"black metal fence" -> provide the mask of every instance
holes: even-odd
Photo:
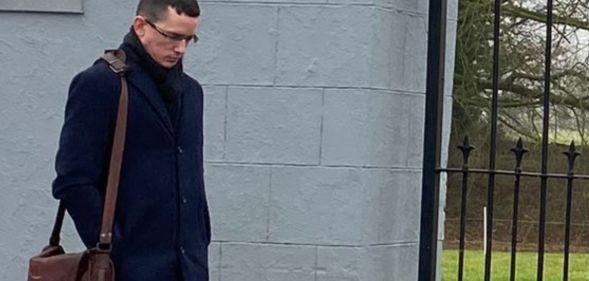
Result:
[[[469,155],[474,148],[469,142],[468,137],[464,138],[463,144],[459,146],[463,157],[463,164],[461,168],[438,168],[438,172],[457,173],[462,173],[460,220],[458,268],[458,280],[463,280],[464,266],[465,237],[467,197],[466,196],[470,174],[484,174],[490,177],[507,176],[514,178],[513,189],[513,201],[511,225],[511,242],[510,281],[515,281],[518,237],[520,190],[522,176],[540,179],[540,208],[538,242],[537,280],[543,280],[544,255],[545,245],[546,183],[548,179],[566,179],[566,201],[565,221],[563,229],[564,233],[564,247],[563,280],[568,280],[571,227],[571,218],[573,186],[574,179],[589,180],[589,175],[578,175],[574,174],[575,160],[580,155],[572,141],[568,150],[563,152],[568,162],[568,173],[527,172],[522,170],[522,163],[524,156],[528,151],[524,146],[521,138],[511,150],[514,155],[514,170],[498,170],[469,168]],[[492,227],[488,227],[487,234],[485,264],[485,281],[490,279],[490,264],[492,253],[493,232]],[[494,198],[494,193],[489,192],[487,200],[490,208]],[[492,226],[493,218],[493,212],[487,212],[487,220]]]
[[[500,42],[501,0],[494,0],[494,19],[492,89],[490,122],[491,127],[488,168],[469,168],[469,155],[474,148],[466,137],[460,147],[464,162],[460,168],[440,168],[441,136],[441,124],[443,113],[444,58],[445,50],[446,18],[446,0],[430,0],[426,105],[422,194],[422,204],[420,242],[419,281],[434,281],[436,277],[439,200],[439,181],[440,173],[462,173],[461,190],[458,271],[458,281],[464,280],[464,262],[467,197],[470,175],[481,174],[488,176],[486,203],[487,208],[486,219],[490,226],[486,230],[484,281],[491,281],[491,264],[493,252],[493,230],[495,189],[497,176],[513,177],[513,200],[511,226],[511,241],[510,280],[515,281],[518,240],[518,214],[520,210],[520,191],[521,179],[525,177],[536,178],[539,184],[539,201],[536,281],[543,281],[545,248],[547,189],[549,179],[566,179],[566,205],[564,230],[564,256],[562,280],[568,281],[571,225],[572,194],[575,180],[589,180],[589,175],[576,175],[574,171],[576,158],[580,155],[573,142],[564,154],[568,161],[568,173],[549,173],[548,168],[548,137],[550,110],[553,10],[553,0],[547,0],[545,56],[542,129],[541,164],[538,171],[523,171],[522,166],[524,156],[528,151],[520,139],[511,150],[514,156],[514,170],[496,170],[498,108],[500,61]]]

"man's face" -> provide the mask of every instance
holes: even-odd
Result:
[[[182,14],[179,15],[173,8],[168,7],[167,15],[164,19],[154,22],[148,20],[141,16],[135,17],[133,27],[145,49],[154,60],[163,67],[170,68],[176,65],[184,55],[187,47],[191,42],[198,29],[199,19]]]

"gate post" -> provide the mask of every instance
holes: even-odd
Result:
[[[425,121],[422,179],[422,188],[420,236],[418,281],[436,281],[439,199],[439,174],[438,170],[440,162],[444,89],[445,72],[446,22],[447,0],[429,0],[429,7],[427,67]]]

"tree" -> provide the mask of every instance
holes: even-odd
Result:
[[[524,170],[539,170],[541,154],[534,147],[541,141],[544,86],[546,12],[545,1],[531,0],[502,0],[502,12],[500,45],[499,120],[497,169],[514,169],[515,162],[509,149],[515,145],[515,140],[521,136],[530,150],[524,162]],[[459,10],[453,95],[454,96],[451,139],[448,167],[462,167],[462,155],[455,148],[462,143],[464,136],[468,135],[472,144],[477,147],[470,159],[470,167],[486,167],[489,136],[491,95],[492,87],[494,0],[459,0]],[[559,154],[565,149],[562,145],[574,140],[581,149],[589,144],[589,6],[587,0],[570,0],[555,2],[553,33],[552,54],[550,139],[552,143],[549,147],[551,172],[565,172],[567,167],[566,158]],[[513,199],[513,176],[497,176],[495,195],[495,229],[502,228],[494,238],[502,247],[509,248],[509,231]],[[466,228],[467,241],[477,244],[482,238],[482,226],[481,211],[486,202],[487,176],[471,175],[467,192],[467,216],[470,222],[479,221],[474,227]],[[520,225],[522,242],[532,244],[536,242],[536,226],[539,204],[538,183],[531,180],[522,184],[519,218],[533,223]],[[451,247],[458,239],[462,175],[458,173],[449,173],[448,178],[447,202],[446,241]],[[563,187],[553,183],[548,192],[549,202],[547,220],[551,222],[563,222],[563,207],[566,201]],[[577,203],[572,218],[576,223],[585,224],[589,221],[589,205]],[[562,232],[559,226],[548,230],[548,243],[560,247]],[[578,228],[573,233],[573,245],[587,247],[586,234]],[[587,154],[576,163],[575,172],[588,173],[589,163]],[[589,189],[579,189],[574,198],[583,201],[589,200]],[[525,229],[530,230],[530,235],[525,235]]]
[[[546,10],[544,1],[502,0],[502,6],[499,98],[500,112],[499,121],[501,134],[509,138],[521,136],[530,141],[537,142],[541,137],[542,101],[544,90],[545,17]],[[570,0],[555,3],[554,12],[551,90],[551,142],[561,142],[576,139],[585,145],[589,140],[589,126],[587,122],[589,103],[589,6],[585,0]],[[492,63],[494,4],[492,0],[460,0],[459,5],[459,14],[454,85],[453,140],[454,145],[466,134],[476,139],[487,132],[492,83],[491,79]]]

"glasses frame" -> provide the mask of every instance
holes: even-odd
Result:
[[[152,22],[150,20],[144,19],[145,22],[160,34],[166,38],[171,40],[175,42],[179,42],[183,41],[187,44],[191,42],[195,43],[196,44],[198,42],[199,38],[196,34],[188,35],[177,34],[177,33],[166,31],[160,28]]]

